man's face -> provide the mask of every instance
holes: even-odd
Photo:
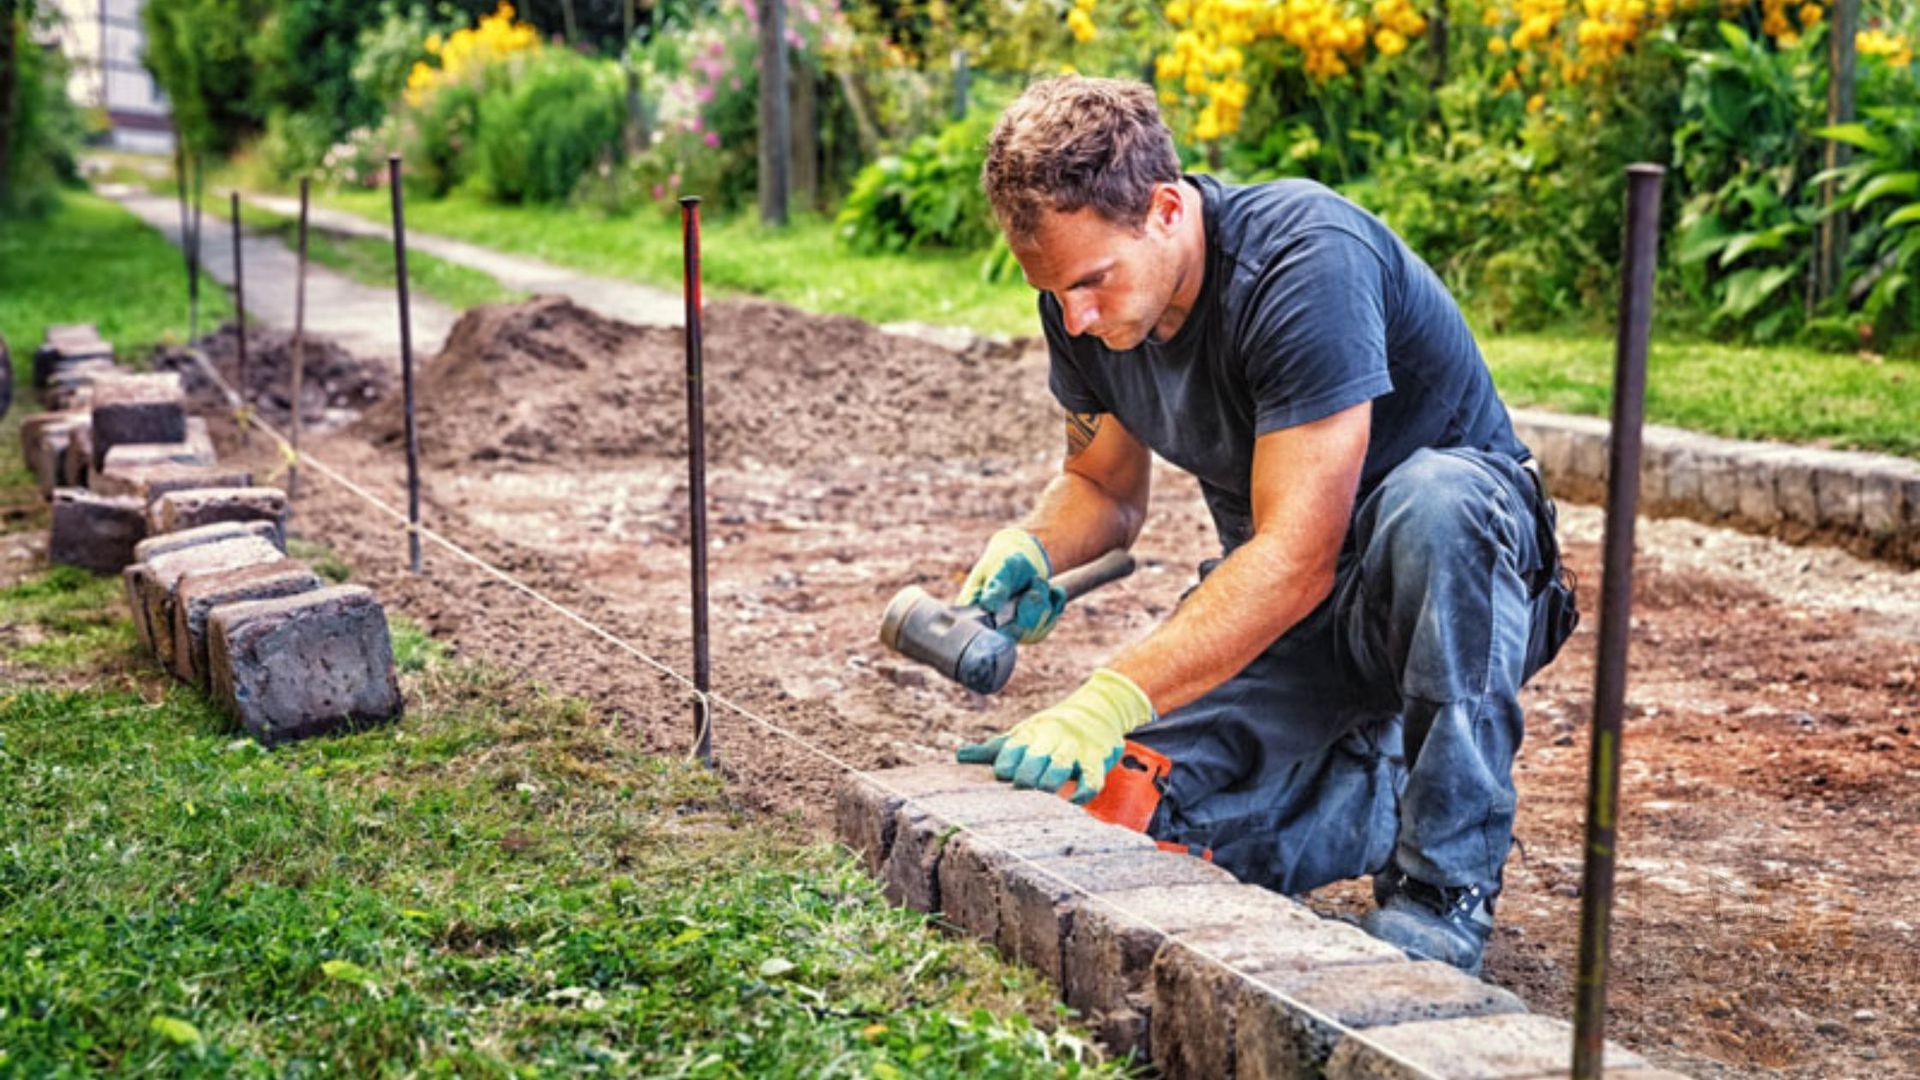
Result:
[[[1063,311],[1065,329],[1072,335],[1091,334],[1115,352],[1135,348],[1148,338],[1167,311],[1179,276],[1173,233],[1161,215],[1158,200],[1138,230],[1109,222],[1089,207],[1070,214],[1047,212],[1029,241],[1011,246],[1031,286],[1053,295]]]

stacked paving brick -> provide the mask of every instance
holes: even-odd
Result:
[[[838,836],[864,858],[891,901],[944,919],[1048,975],[1114,1052],[1149,1059],[1169,1078],[1391,1077],[1536,1078],[1568,1075],[1572,1042],[1571,1025],[1529,1013],[1518,997],[1441,964],[1414,960],[1352,925],[1321,918],[1291,899],[1237,880],[1205,860],[1163,851],[1142,834],[1100,822],[1060,798],[996,784],[987,769],[933,764],[847,779],[837,793],[835,816]],[[1644,1080],[1674,1076],[1611,1044],[1606,1054],[1608,1076]]]
[[[286,495],[278,488],[254,485],[247,470],[220,465],[204,421],[187,415],[183,388],[174,374],[135,374],[114,364],[112,349],[90,326],[54,326],[34,356],[33,377],[47,411],[27,418],[21,428],[23,455],[52,504],[49,561],[123,576],[139,640],[173,674],[211,694],[265,745],[398,719],[402,710],[386,616],[371,592],[359,586],[330,586],[305,564],[285,556]]]

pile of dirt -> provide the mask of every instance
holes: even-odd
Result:
[[[339,427],[354,420],[393,389],[398,379],[382,362],[356,357],[329,339],[309,336],[304,346],[300,412],[303,425],[316,429]],[[293,349],[291,333],[255,328],[248,332],[247,394],[261,418],[284,431],[291,421]],[[190,397],[204,406],[218,407],[224,404],[224,395],[183,347],[162,347],[151,359],[154,370],[178,372]],[[234,324],[227,324],[198,340],[197,349],[230,385],[239,386],[239,338]]]
[[[707,448],[715,464],[840,464],[866,457],[922,461],[1027,456],[1059,446],[1055,427],[1010,423],[1007,417],[1046,415],[1045,377],[1014,369],[1021,359],[953,351],[927,342],[889,335],[851,317],[811,315],[773,302],[729,301],[709,305],[704,326]],[[636,326],[605,318],[560,297],[539,297],[521,304],[475,307],[454,327],[443,352],[418,375],[418,423],[423,454],[432,462],[507,461],[530,464],[641,457],[683,457],[687,447],[684,333],[679,329]],[[361,430],[382,446],[399,443],[404,431],[400,400],[390,399],[368,412]]]

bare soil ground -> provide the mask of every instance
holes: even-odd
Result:
[[[1609,1033],[1667,1066],[1706,1076],[1864,1077],[1920,1074],[1920,573],[1675,521],[1641,523]],[[1216,544],[1193,482],[1162,467],[1135,577],[1078,603],[1043,647],[1024,652],[1012,684],[997,700],[971,695],[891,656],[874,639],[883,605],[903,585],[953,590],[986,535],[1022,513],[1056,465],[1062,438],[1038,353],[968,356],[766,303],[712,304],[707,331],[715,691],[819,749],[814,751],[725,709],[716,715],[717,754],[741,797],[770,811],[820,817],[842,761],[864,769],[941,758],[1064,694],[1109,652],[1163,619]],[[420,377],[426,523],[682,672],[690,669],[681,334],[623,326],[549,299],[472,313]],[[343,553],[389,605],[464,648],[601,703],[653,751],[684,754],[692,746],[692,701],[677,685],[432,545],[423,577],[407,574],[403,531],[337,484],[304,482],[294,529]],[[1573,995],[1594,635],[1594,612],[1566,651],[1527,691],[1529,734],[1517,765],[1521,819],[1487,974],[1547,1014],[1569,1015]],[[398,405],[391,397],[357,425],[311,442],[308,449],[396,506],[404,505]],[[1568,506],[1562,521],[1569,561],[1584,582],[1597,582],[1601,514]],[[1332,886],[1309,899],[1330,913],[1361,911],[1364,884]],[[224,431],[222,451],[273,462],[261,439],[243,452]]]

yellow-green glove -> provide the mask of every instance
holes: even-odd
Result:
[[[1050,584],[1051,564],[1048,554],[1036,538],[1020,528],[1005,528],[995,533],[954,600],[956,604],[976,606],[997,616],[1010,601],[1014,603],[1012,613],[995,628],[1005,636],[1023,645],[1038,642],[1050,632],[1066,604],[1065,591]]]
[[[1109,770],[1121,759],[1126,735],[1156,717],[1149,699],[1130,679],[1108,668],[1098,668],[1081,687],[1058,704],[1033,715],[1004,734],[982,743],[962,747],[957,754],[960,763],[993,763],[996,779],[1012,782],[1015,787],[1057,791],[1070,779],[1078,783],[1071,801],[1083,805],[1099,793]]]

